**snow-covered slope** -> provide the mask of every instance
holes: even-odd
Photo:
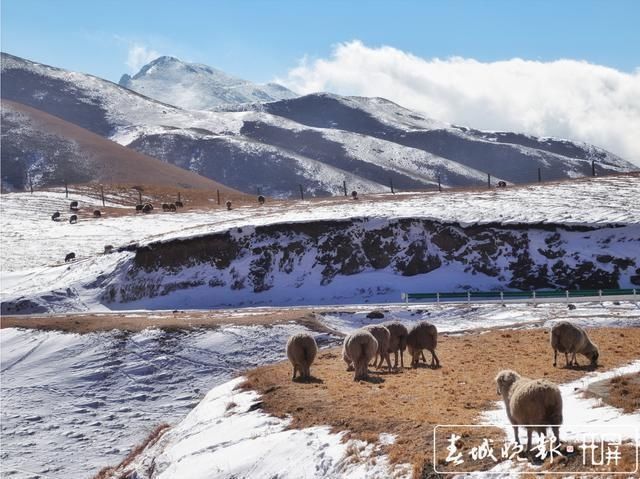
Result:
[[[174,57],[162,56],[143,66],[139,72],[132,77],[126,74],[119,80],[120,85],[142,94],[169,104],[192,110],[212,109],[221,105],[254,102],[263,102],[291,98],[298,95],[281,85],[273,83],[258,85],[248,81],[233,77],[221,71],[202,64],[184,62]]]
[[[539,167],[544,180],[591,175],[591,160],[596,160],[598,174],[633,170],[633,165],[601,149],[564,140],[542,139],[511,133],[480,132],[437,122],[383,99],[318,94],[272,102],[229,107],[222,111],[201,111],[181,109],[151,99],[107,81],[88,75],[66,71],[2,54],[2,96],[50,113],[144,153],[253,194],[259,187],[263,194],[278,196],[297,196],[301,184],[308,195],[340,194],[345,181],[349,191],[370,192],[388,191],[392,182],[396,190],[433,189],[439,177],[444,187],[485,184],[488,172],[494,181],[537,182]]]
[[[364,196],[358,201],[329,200],[248,206],[226,211],[189,212],[169,217],[159,214],[93,219],[74,224],[51,222],[47,212],[39,211],[38,194],[5,194],[2,204],[3,231],[7,231],[3,251],[3,312],[99,310],[129,308],[208,308],[226,305],[271,304],[347,303],[361,301],[398,301],[401,292],[465,289],[594,288],[631,287],[640,283],[640,210],[632,207],[640,192],[640,179],[637,173],[619,176],[488,191]],[[100,254],[105,244],[125,246],[134,239],[140,247],[108,255]],[[71,250],[77,253],[78,263],[63,264],[64,255]],[[45,245],[25,250],[28,243]]]

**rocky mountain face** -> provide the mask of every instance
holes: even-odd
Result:
[[[559,139],[539,138],[508,132],[485,132],[441,123],[383,99],[316,94],[270,102],[226,106],[223,111],[189,110],[166,104],[105,80],[36,63],[2,53],[2,97],[39,109],[148,155],[219,181],[253,195],[259,189],[263,194],[284,197],[298,195],[301,185],[308,195],[342,195],[344,182],[348,189],[363,192],[389,191],[391,185],[400,190],[436,188],[439,180],[443,187],[477,186],[486,184],[489,173],[495,181],[517,182],[537,182],[539,167],[544,181],[591,175],[591,162],[595,161],[598,175],[635,170],[633,165],[606,151],[593,146]],[[162,58],[142,71],[140,78],[152,78],[155,71],[173,71],[178,82],[184,69],[186,77],[224,78],[222,74],[201,66],[196,67],[168,58]]]
[[[173,301],[196,292],[211,306],[237,305],[240,297],[250,297],[246,304],[282,304],[283,298],[309,295],[311,290],[325,290],[328,298],[361,297],[375,302],[377,296],[388,295],[390,289],[405,291],[572,289],[598,289],[640,286],[640,266],[636,253],[640,247],[640,229],[639,225],[596,227],[583,227],[547,224],[533,225],[475,225],[467,226],[423,219],[375,220],[356,219],[344,221],[319,221],[300,224],[280,224],[251,228],[241,228],[217,234],[151,244],[138,249],[130,263],[123,265],[118,273],[102,282],[103,300],[108,304],[126,303],[172,295]]]
[[[279,84],[271,83],[260,85],[231,76],[221,71],[202,64],[188,63],[173,57],[164,56],[156,59],[142,67],[140,71],[132,77],[126,74],[119,81],[120,85],[154,99],[183,108],[197,110],[210,109],[225,105],[230,105],[242,103],[265,102],[296,97],[297,94]]]

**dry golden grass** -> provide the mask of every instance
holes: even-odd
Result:
[[[636,373],[631,374],[616,376],[608,380],[592,384],[585,393],[590,396],[599,398],[605,403],[617,408],[622,409],[625,413],[640,412],[640,374]]]
[[[353,382],[353,373],[347,373],[338,348],[320,352],[311,370],[316,380],[308,383],[292,382],[290,366],[287,362],[258,368],[249,372],[244,387],[258,391],[262,396],[264,411],[279,417],[291,416],[291,426],[296,428],[327,424],[337,431],[349,430],[352,437],[371,440],[384,432],[396,435],[396,442],[385,449],[393,463],[412,463],[416,477],[430,477],[433,473],[433,429],[436,424],[476,424],[482,411],[489,409],[494,401],[499,400],[494,381],[497,372],[506,368],[514,369],[524,376],[546,378],[558,383],[573,381],[591,370],[587,367],[569,369],[553,367],[548,331],[542,329],[500,330],[456,336],[442,336],[437,351],[443,367],[435,370],[426,368],[406,369],[398,373],[376,372],[371,382]],[[640,329],[599,328],[588,331],[601,350],[601,363],[597,370],[602,371],[617,367],[639,357]],[[476,432],[470,430],[466,440],[477,441]],[[446,441],[437,447],[446,454]]]

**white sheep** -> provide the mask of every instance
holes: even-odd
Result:
[[[381,323],[390,331],[390,339],[388,349],[388,353],[394,353],[394,368],[398,368],[398,356],[400,356],[401,367],[404,368],[403,357],[407,344],[408,330],[405,325],[398,321],[388,321],[390,322]]]
[[[562,407],[562,398],[559,388],[549,381],[542,379],[531,379],[523,377],[511,370],[504,370],[499,372],[495,379],[497,386],[497,393],[502,396],[505,404],[507,415],[513,427],[516,442],[520,444],[517,426],[522,425],[527,428],[527,444],[526,451],[530,450],[533,430],[539,433],[545,433],[550,426],[558,444],[560,442],[559,427],[563,420]]]
[[[345,339],[343,345],[343,358],[347,364],[347,372],[355,368],[354,380],[364,379],[368,379],[368,364],[375,356],[378,349],[378,343],[374,336],[369,331],[362,329],[351,332]]]
[[[411,364],[413,368],[417,367],[421,354],[424,360],[423,349],[429,350],[432,354],[431,367],[440,367],[440,362],[435,352],[435,349],[437,345],[437,328],[432,324],[426,321],[420,321],[410,329],[407,338],[407,348],[412,358]]]
[[[309,333],[299,333],[291,336],[287,342],[286,349],[287,356],[293,366],[293,374],[292,379],[296,379],[296,372],[302,380],[309,380],[311,376],[310,367],[316,357],[318,349],[315,339]]]
[[[374,367],[379,369],[383,367],[383,360],[386,360],[389,372],[391,370],[391,366],[389,353],[388,349],[390,340],[390,332],[384,325],[378,324],[365,326],[364,329],[371,333],[376,339],[378,343],[377,351],[373,363]],[[380,358],[378,364],[378,357]]]
[[[599,351],[596,345],[592,343],[584,329],[566,321],[561,321],[553,325],[551,332],[551,345],[554,351],[554,359],[553,366],[556,367],[557,363],[557,355],[558,351],[565,354],[565,367],[572,365],[578,366],[576,354],[581,354],[587,357],[590,361],[592,366],[596,366],[599,356]],[[568,355],[570,353],[573,355],[569,362]]]

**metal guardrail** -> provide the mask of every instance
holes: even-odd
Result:
[[[455,302],[459,301],[476,302],[491,302],[495,301],[506,302],[531,302],[535,303],[541,300],[577,300],[587,298],[601,300],[606,297],[610,299],[628,299],[637,302],[640,291],[634,288],[621,289],[561,290],[503,291],[484,291],[417,293],[402,293],[401,298],[406,303],[413,299],[434,302]]]

